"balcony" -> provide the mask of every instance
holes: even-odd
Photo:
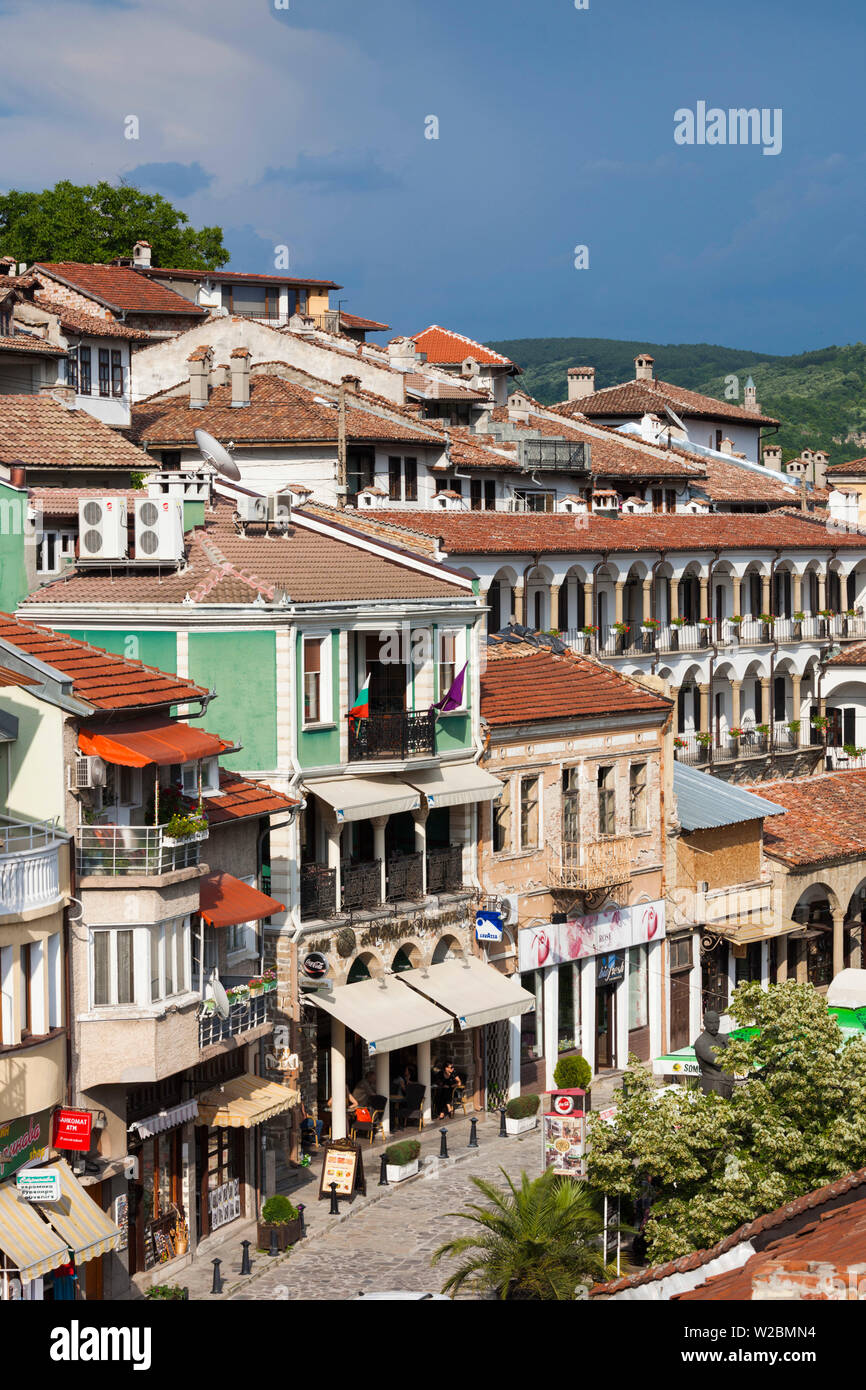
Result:
[[[427,890],[429,894],[437,894],[445,892],[459,892],[463,885],[463,854],[461,845],[450,845],[445,847],[428,849],[427,854]]]
[[[50,907],[62,901],[59,858],[60,846],[64,841],[58,837],[56,822],[22,822],[0,817],[0,915],[16,915]]]
[[[300,873],[300,911],[302,920],[311,918],[318,919],[328,918],[336,914],[336,870],[316,863],[301,864]]]
[[[200,861],[200,844],[207,836],[206,830],[181,841],[167,836],[164,826],[151,827],[103,825],[84,825],[78,829],[77,861],[79,877],[94,876],[112,877],[136,875],[157,876],[197,866]]]
[[[435,717],[427,713],[392,711],[374,713],[366,718],[349,719],[349,761],[367,761],[379,759],[405,759],[412,756],[433,756],[435,752]]]
[[[205,1049],[248,1032],[272,1021],[276,995],[274,991],[269,991],[232,1004],[228,1018],[224,1019],[214,1012],[202,1014],[199,1018],[199,1048]],[[230,983],[224,979],[223,984]]]
[[[585,843],[563,841],[560,854],[560,866],[554,872],[557,886],[585,892],[626,884],[630,881],[634,852],[632,837],[613,837]]]
[[[352,863],[345,861],[341,864],[341,910],[346,911],[354,910],[373,909],[381,905],[381,860],[368,861],[370,862]]]
[[[419,852],[392,856],[387,862],[386,885],[386,900],[390,902],[399,901],[416,901],[423,898],[423,873],[422,854]]]
[[[677,760],[695,766],[727,762],[747,758],[764,758],[771,754],[793,753],[811,745],[801,743],[802,732],[791,728],[788,722],[778,720],[771,726],[746,719],[737,727],[739,732],[735,733],[730,729],[719,730],[714,737],[704,732],[689,731],[674,735],[674,755]]]

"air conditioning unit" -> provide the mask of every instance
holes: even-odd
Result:
[[[500,910],[504,926],[516,926],[518,921],[519,911],[519,895],[515,894],[509,894],[501,896],[500,903]]]
[[[114,560],[127,558],[127,523],[126,500],[123,496],[107,496],[102,498],[79,499],[78,509],[79,523],[80,558],[84,560]]]
[[[70,789],[78,790],[82,789],[104,787],[106,783],[106,765],[102,758],[96,755],[78,756],[73,764],[69,768],[69,781]]]
[[[265,523],[268,515],[268,499],[263,496],[238,495],[236,499],[236,510],[239,517],[244,523]]]
[[[269,524],[277,524],[281,523],[288,524],[291,518],[292,494],[287,491],[267,495],[267,518]]]
[[[175,497],[163,496],[156,498],[135,499],[135,540],[136,558],[138,562],[179,562],[184,555],[183,502]]]

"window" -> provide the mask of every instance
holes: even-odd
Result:
[[[663,493],[661,489],[652,489],[652,509],[653,513],[661,513],[663,510]]]
[[[484,482],[484,506],[486,510],[496,510],[496,483],[494,479],[486,479]]]
[[[259,924],[256,920],[231,926],[226,929],[226,948],[228,956],[253,958],[259,955]],[[251,886],[255,886],[255,880],[253,876],[248,876],[242,880]]]
[[[150,940],[150,1002],[155,1003],[178,994],[186,993],[190,988],[189,969],[190,917],[183,917],[161,922],[149,928]]]
[[[515,510],[547,513],[555,511],[555,493],[551,492],[534,491],[523,489],[515,489]]]
[[[693,960],[692,937],[689,935],[669,939],[670,964],[668,969],[672,972],[692,969]]]
[[[438,685],[438,698],[442,699],[450,689],[456,677],[457,665],[457,640],[458,634],[454,631],[444,630],[439,632],[439,662]]]
[[[676,501],[677,495],[675,490],[671,489],[667,489],[665,492],[665,507],[668,512],[676,512]]]
[[[630,818],[630,828],[634,831],[641,831],[647,829],[647,811],[646,764],[631,764],[629,772]]]
[[[543,1029],[544,1021],[543,998],[543,973],[540,969],[520,974],[520,983],[522,988],[536,997],[536,1010],[525,1013],[521,1016],[521,1063],[529,1064],[544,1056],[544,1042]]]
[[[628,955],[628,981],[629,1031],[646,1027],[648,1023],[648,945],[641,945],[630,949]]]
[[[107,398],[110,394],[110,354],[108,349],[99,348],[98,351],[98,367],[99,395]]]
[[[502,793],[497,800],[491,803],[492,813],[492,830],[493,852],[498,854],[510,850],[511,838],[511,784],[508,780],[503,785]]]
[[[51,531],[45,531],[37,547],[36,560],[37,573],[43,574],[55,572],[58,567],[57,547],[58,533]]]
[[[111,373],[112,393],[115,397],[119,397],[123,395],[124,385],[124,371],[122,361],[122,355],[120,349],[111,349]]]
[[[107,803],[122,806],[138,806],[141,802],[141,769],[108,764],[107,773],[107,782],[104,799]]]
[[[539,776],[520,778],[520,849],[538,848],[539,839]]]
[[[20,970],[19,991],[20,1013],[20,1036],[22,1040],[30,1036],[33,1031],[33,1005],[34,943],[28,943],[20,947]]]
[[[171,471],[179,469],[181,465],[181,451],[177,450],[163,450],[160,455],[162,471]]]
[[[417,501],[418,495],[418,481],[417,458],[413,457],[406,457],[404,460],[404,474],[405,478],[404,493],[405,501]]]
[[[481,510],[483,506],[482,483],[482,479],[472,479],[470,482],[470,509],[474,511]]]
[[[66,381],[74,390],[78,391],[78,355],[76,351],[72,349],[69,353],[66,359]]]
[[[134,935],[133,930],[96,930],[92,935],[93,1007],[99,1007],[133,1003],[135,998]]]
[[[398,457],[389,457],[388,462],[388,470],[389,480],[388,484],[389,496],[389,500],[394,501],[402,501],[402,460]]]
[[[328,658],[328,638],[305,636],[303,642],[303,673],[304,725],[318,724],[331,721],[330,690],[330,668]]]
[[[92,387],[91,378],[91,349],[87,346],[80,346],[78,350],[78,393],[87,395],[91,394]]]
[[[576,843],[580,840],[579,817],[579,769],[575,767],[567,767],[562,769],[562,840],[567,843]]]
[[[598,831],[601,836],[611,835],[615,834],[616,820],[615,787],[615,768],[611,766],[599,766],[597,774],[598,802]]]

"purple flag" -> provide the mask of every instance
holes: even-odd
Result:
[[[457,675],[445,695],[430,707],[430,712],[437,710],[441,713],[449,712],[462,707],[465,676],[468,663],[466,663]]]

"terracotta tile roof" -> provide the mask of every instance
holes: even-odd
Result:
[[[32,265],[29,273],[38,277],[47,276],[78,290],[119,313],[165,314],[204,317],[206,312],[169,289],[148,279],[131,268],[111,265],[67,262],[43,262]]]
[[[765,824],[764,849],[767,854],[786,863],[799,866],[866,856],[866,819],[862,813],[866,793],[866,770],[851,770],[756,785],[747,789],[784,807],[787,814],[774,817]]]
[[[347,526],[346,540],[293,525],[284,536],[268,537],[261,531],[249,531],[245,538],[234,529],[232,505],[222,502],[207,513],[205,527],[196,529],[189,538],[184,571],[163,572],[115,567],[111,574],[84,570],[34,591],[24,603],[37,614],[40,605],[50,603],[100,602],[106,604],[180,604],[188,600],[205,604],[249,604],[260,598],[273,604],[285,591],[295,603],[308,603],[451,597],[468,594],[465,584],[457,584],[443,567],[441,578],[427,575],[401,562],[401,552],[395,548],[393,560],[372,553],[349,542],[355,527]],[[409,549],[401,537],[403,553]]]
[[[428,400],[473,400],[482,401],[490,399],[488,392],[471,388],[453,380],[447,381],[440,381],[416,372],[406,374],[404,378],[406,391],[421,395]]]
[[[123,340],[145,342],[150,340],[150,336],[147,332],[136,329],[127,324],[76,309],[43,293],[37,293],[34,297],[34,304],[38,307],[58,316],[61,328],[68,333],[79,335],[111,337]]]
[[[435,511],[427,509],[393,511],[385,509],[376,512],[380,521],[442,538],[443,550],[453,555],[512,553],[570,553],[708,550],[723,549],[798,549],[828,551],[832,548],[862,549],[863,538],[854,534],[828,534],[823,517],[784,511],[696,516],[669,513],[612,517],[596,515],[576,517],[565,514]]]
[[[66,349],[49,343],[44,339],[23,333],[16,333],[12,335],[0,335],[0,350],[59,357],[66,357]]]
[[[659,478],[669,477],[702,479],[705,475],[703,460],[695,456],[645,444],[635,438],[593,423],[587,428],[575,421],[555,420],[532,413],[526,423],[515,423],[515,428],[539,432],[546,437],[561,438],[590,444],[592,473],[596,475]],[[509,420],[507,407],[501,406],[491,411],[491,423],[495,424]]]
[[[826,476],[832,479],[832,475],[843,475],[861,476],[866,475],[866,456],[846,462],[830,465],[826,470]]]
[[[838,655],[826,662],[826,666],[866,666],[866,642],[859,642],[843,648]]]
[[[481,677],[481,716],[493,727],[567,717],[597,717],[612,713],[643,712],[667,714],[673,706],[671,701],[649,690],[634,680],[591,658],[568,652],[560,654],[522,642],[498,641],[494,637],[487,644],[487,667]]]
[[[53,487],[34,487],[29,489],[30,500],[41,507],[44,518],[69,519],[77,520],[79,513],[79,500],[104,497],[108,495],[117,495],[116,490],[104,487],[71,488]],[[128,519],[134,517],[134,503],[146,494],[141,490],[129,490],[125,492]]]
[[[471,357],[481,364],[515,367],[510,359],[463,335],[436,325],[432,325],[419,334],[411,335],[419,352],[426,353],[428,361],[432,364],[449,364],[456,365]]]
[[[590,418],[597,415],[620,417],[642,416],[646,412],[661,412],[667,406],[679,414],[715,419],[724,419],[757,425],[779,424],[778,420],[685,388],[659,380],[636,380],[600,390],[576,401],[565,401],[551,408],[567,416],[576,411]]]
[[[792,506],[799,494],[799,487],[770,470],[742,467],[734,461],[729,462],[707,457],[703,462],[707,480],[699,485],[715,503],[760,503],[772,506]],[[810,491],[810,495],[814,500],[815,493]]]
[[[309,278],[220,270],[206,271],[172,267],[139,267],[134,267],[135,273],[154,279],[169,278],[182,279],[190,281],[215,280],[242,284],[246,282],[255,283],[284,285],[288,287],[298,287],[313,286],[331,289],[339,289],[344,287],[333,281]]]
[[[768,1251],[773,1247],[763,1238],[770,1232],[791,1222],[795,1222],[814,1211],[819,1214],[821,1208],[831,1204],[845,1211],[850,1204],[843,1204],[843,1200],[849,1192],[856,1193],[851,1202],[862,1200],[856,1190],[866,1184],[866,1168],[861,1168],[792,1201],[743,1225],[710,1248],[696,1251],[664,1264],[642,1270],[638,1273],[596,1286],[590,1291],[590,1297],[607,1296],[663,1280],[677,1274],[701,1268],[747,1240],[755,1243],[759,1238]]]
[[[195,700],[207,694],[207,690],[191,681],[107,652],[85,642],[28,622],[8,614],[0,613],[0,639],[72,678],[74,695],[103,710],[127,710]]]
[[[234,822],[241,819],[273,814],[290,810],[300,805],[298,799],[289,797],[273,789],[265,783],[244,778],[225,769],[220,769],[220,795],[203,798],[204,811],[211,826]]]
[[[39,682],[34,678],[29,677],[5,667],[0,666],[0,687],[17,687],[38,684]]]
[[[0,462],[9,464],[18,461],[28,466],[73,470],[94,469],[143,470],[154,466],[140,450],[120,434],[84,410],[72,410],[46,395],[0,395]]]
[[[340,317],[341,327],[369,331],[383,331],[389,329],[391,325],[351,314],[344,310],[340,310]]]
[[[250,375],[250,405],[240,409],[231,407],[232,389],[229,384],[212,389],[208,404],[200,409],[189,409],[188,395],[173,396],[162,393],[132,407],[133,434],[144,444],[194,444],[194,429],[205,428],[216,437],[245,443],[308,442],[336,443],[338,430],[338,410],[315,399],[318,392],[275,375]],[[347,436],[352,440],[388,440],[436,446],[438,437],[419,422],[410,423],[390,401],[387,417],[362,408],[360,395],[346,409]]]

